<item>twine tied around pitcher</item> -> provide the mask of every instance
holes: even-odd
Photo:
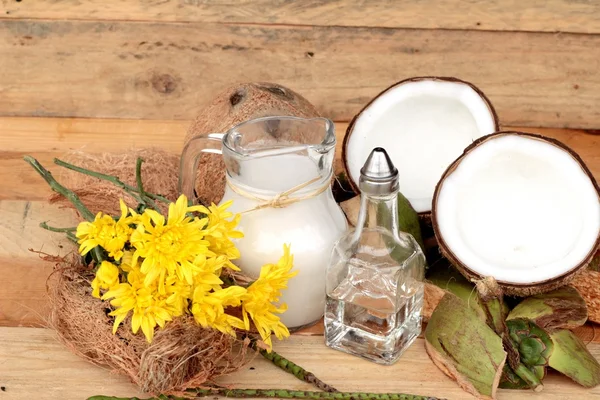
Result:
[[[324,192],[328,188],[330,180],[328,178],[325,183],[319,187],[301,196],[290,197],[295,193],[312,184],[321,180],[321,177],[316,177],[308,181],[302,183],[287,190],[277,194],[271,198],[258,196],[236,185],[228,177],[226,181],[228,186],[236,193],[248,199],[261,203],[256,206],[240,213],[243,214],[266,208],[283,208],[295,203],[315,197]]]

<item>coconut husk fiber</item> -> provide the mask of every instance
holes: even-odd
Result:
[[[160,194],[172,201],[176,201],[178,194],[179,156],[157,149],[150,148],[146,149],[135,149],[122,153],[91,154],[80,152],[73,152],[65,155],[62,160],[80,167],[117,177],[121,181],[131,186],[136,186],[135,171],[137,158],[141,157],[144,161],[141,172],[144,188],[149,193]],[[57,178],[59,182],[76,193],[87,207],[95,214],[101,212],[112,215],[120,215],[119,198],[123,199],[130,207],[134,208],[138,205],[135,199],[110,182],[96,178],[63,168],[59,168]],[[50,202],[74,209],[70,201],[58,194],[52,194]],[[166,213],[167,207],[160,202],[156,204]]]
[[[571,286],[575,287],[579,292],[585,301],[587,306],[588,314],[588,320],[596,323],[600,323],[600,272],[592,270],[586,269],[571,282]]]
[[[108,315],[112,310],[109,303],[92,297],[90,284],[94,277],[93,267],[84,265],[77,254],[67,259],[60,260],[47,285],[51,313],[49,324],[64,344],[75,354],[95,364],[106,366],[118,373],[125,375],[143,391],[151,394],[170,393],[177,394],[188,388],[199,387],[211,382],[218,377],[238,370],[247,360],[246,346],[242,342],[215,330],[203,329],[189,316],[175,318],[162,329],[157,329],[154,339],[150,345],[141,333],[133,334],[131,330],[131,321],[128,317],[113,336],[112,329],[114,318]],[[141,149],[119,154],[88,154],[80,152],[69,153],[61,159],[77,166],[116,177],[127,185],[136,186],[135,177],[136,160],[140,156],[144,161],[142,168],[142,180],[146,191],[162,195],[173,201],[178,197],[178,179],[179,157],[157,149]],[[120,215],[119,198],[123,198],[129,206],[134,208],[138,205],[135,199],[110,182],[60,167],[57,171],[57,178],[62,184],[75,192],[93,213],[102,212],[112,215]],[[60,195],[53,195],[50,201],[73,209],[72,204]],[[167,212],[166,207],[157,201],[163,212]]]
[[[84,266],[76,255],[69,259],[61,260],[47,283],[51,311],[49,326],[56,331],[61,341],[75,354],[95,364],[110,368],[116,372],[125,375],[144,392],[156,395],[160,393],[182,393],[185,389],[205,386],[217,377],[234,372],[244,365],[250,358],[246,352],[247,347],[243,342],[214,330],[203,329],[189,316],[176,318],[157,331],[151,344],[147,343],[143,334],[132,334],[130,318],[126,319],[113,336],[112,332],[113,318],[107,314],[111,311],[108,303],[92,297],[90,283],[94,276],[92,268]]]
[[[294,116],[306,118],[319,117],[319,113],[311,103],[299,94],[288,88],[274,83],[242,83],[230,87],[219,93],[209,105],[198,114],[189,129],[185,141],[185,145],[194,138],[211,133],[223,133],[242,122],[257,118],[271,116]],[[195,187],[198,200],[204,204],[217,203],[222,199],[225,188],[225,166],[222,157],[209,154],[201,154],[198,167]]]

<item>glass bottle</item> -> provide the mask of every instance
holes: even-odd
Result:
[[[421,312],[423,303],[425,260],[424,254],[413,236],[400,230],[397,211],[398,171],[383,148],[374,148],[361,171],[359,186],[361,193],[361,205],[356,228],[345,235],[334,246],[326,277],[325,340],[329,347],[385,365],[394,364],[421,332]]]

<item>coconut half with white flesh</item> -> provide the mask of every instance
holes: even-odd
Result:
[[[399,172],[400,190],[419,214],[429,216],[434,190],[443,172],[474,140],[498,130],[498,120],[494,109],[487,97],[472,84],[454,78],[420,77],[402,81],[381,92],[354,117],[347,130],[343,143],[342,158],[350,184],[357,193],[360,170],[371,150],[376,147],[385,148]]]
[[[473,280],[492,275],[509,295],[527,296],[552,290],[566,284],[591,261],[600,243],[600,190],[588,168],[577,154],[559,141],[538,135],[515,132],[498,132],[479,139],[465,149],[464,153],[447,168],[435,190],[432,211],[432,223],[442,253],[467,277]]]

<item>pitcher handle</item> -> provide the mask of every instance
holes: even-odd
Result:
[[[222,154],[222,145],[223,133],[211,133],[196,137],[189,141],[183,149],[180,161],[179,182],[179,192],[184,195],[195,204],[198,202],[194,193],[196,173],[201,154],[205,153]]]

